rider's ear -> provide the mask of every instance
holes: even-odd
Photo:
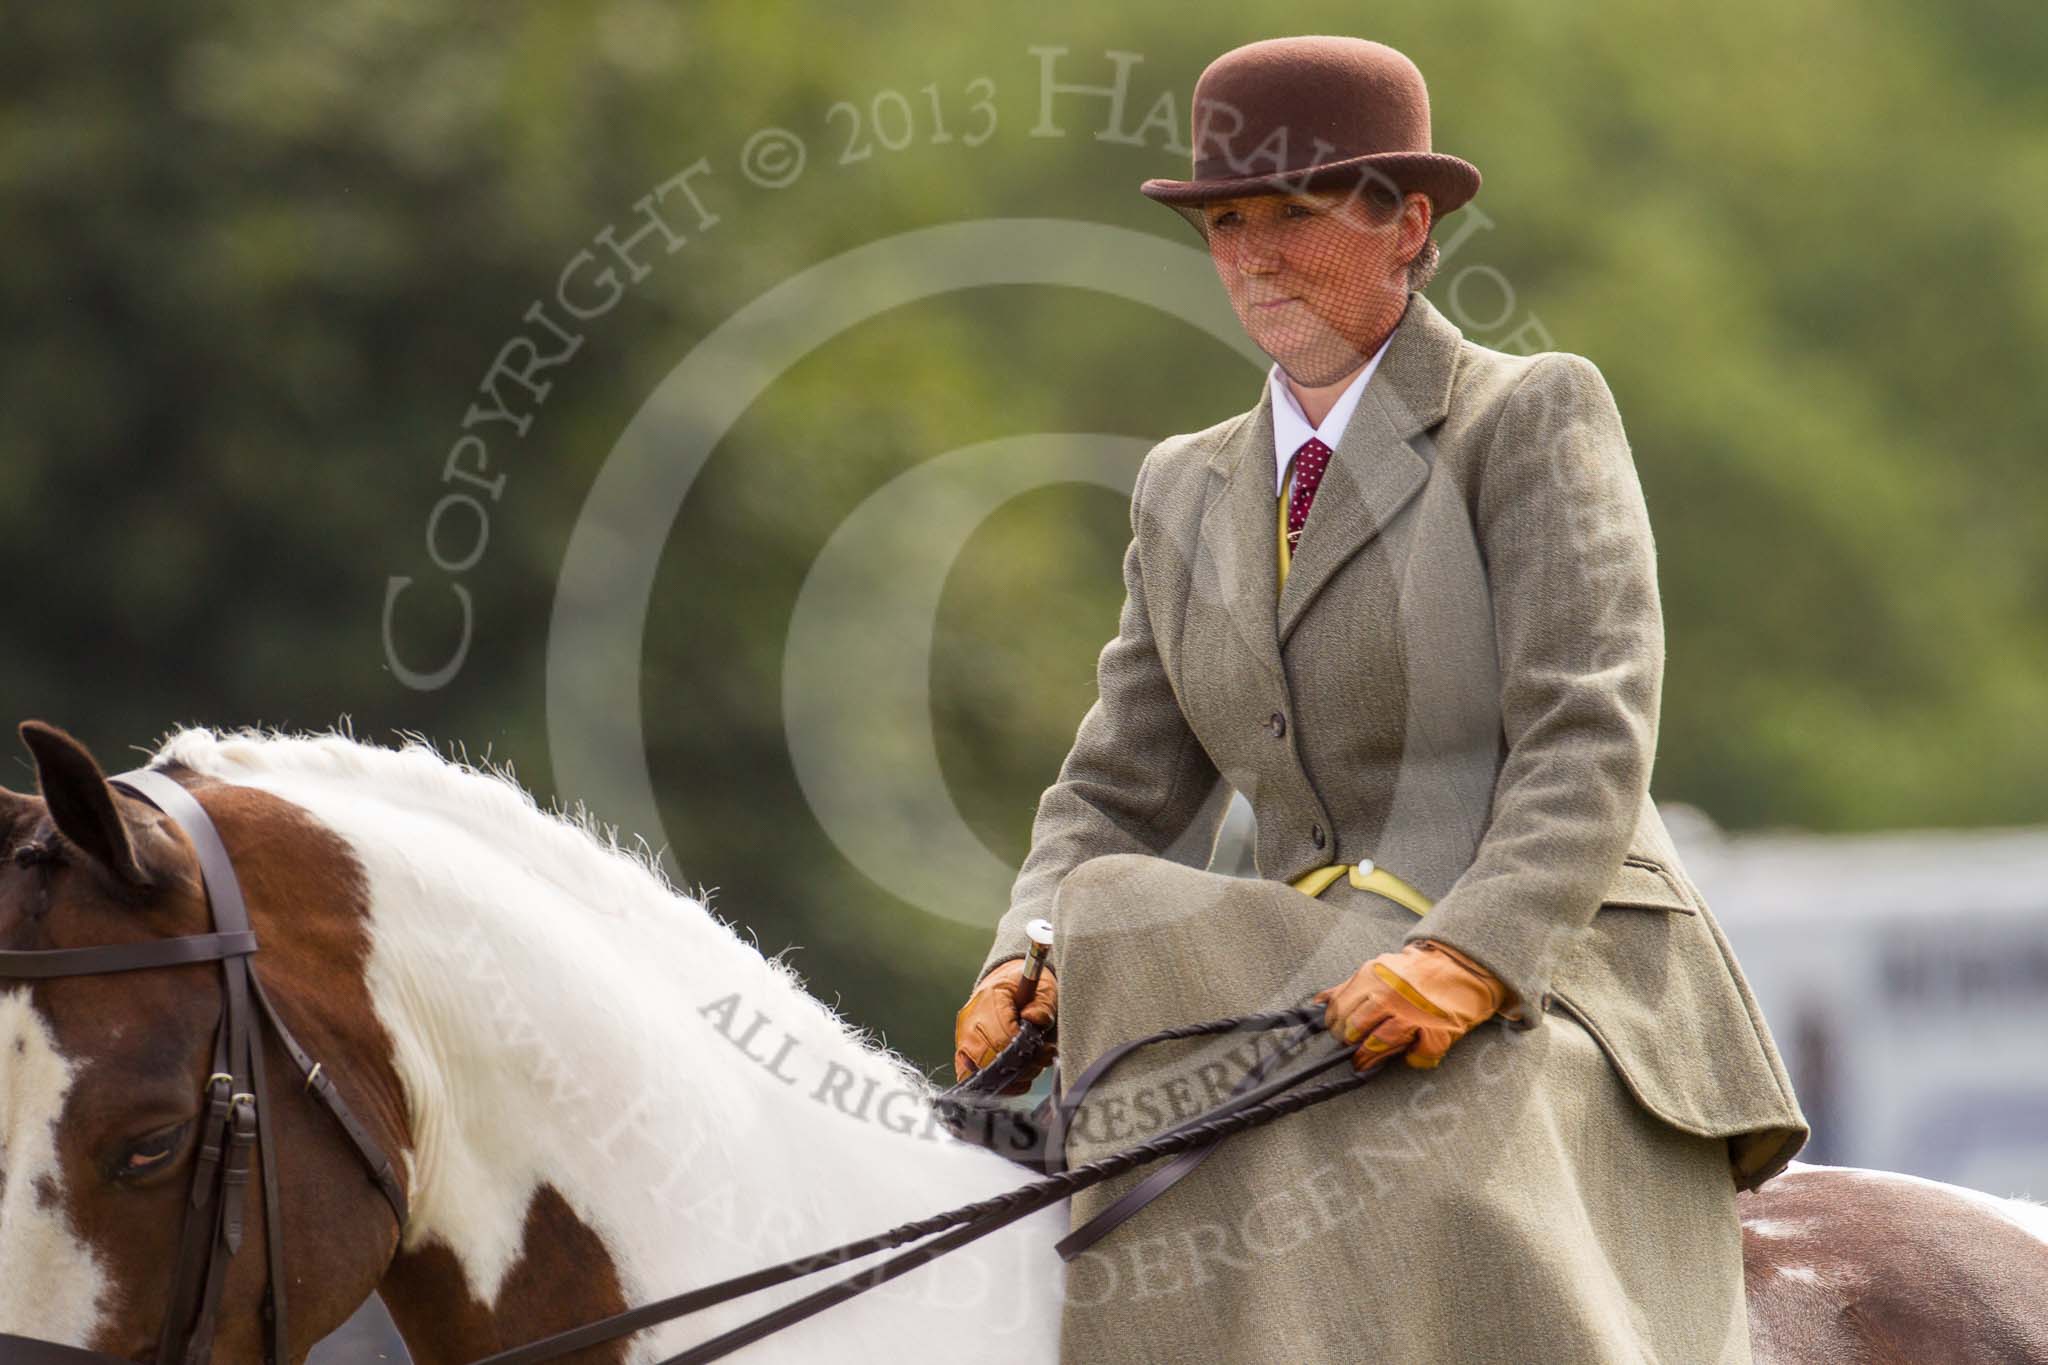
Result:
[[[18,732],[34,758],[40,791],[54,823],[67,840],[126,886],[145,890],[154,884],[138,855],[136,842],[100,766],[84,745],[61,729],[33,719],[22,723]]]

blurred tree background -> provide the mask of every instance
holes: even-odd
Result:
[[[555,579],[584,498],[625,423],[691,347],[764,290],[841,251],[927,225],[1020,215],[1124,226],[1192,250],[1188,227],[1136,192],[1144,177],[1186,174],[1186,107],[1200,67],[1228,46],[1280,33],[1361,32],[1356,7],[1289,3],[1248,22],[1161,3],[972,13],[640,1],[482,9],[433,1],[116,3],[16,8],[0,61],[0,513],[13,590],[0,669],[6,713],[65,723],[115,764],[177,723],[409,731],[511,764],[543,801],[557,798],[548,754],[545,667]],[[1377,14],[1366,32],[1412,55],[1431,81],[1436,145],[1477,163],[1486,187],[1437,232],[1450,251],[1430,297],[1480,344],[1590,356],[1618,395],[1657,531],[1670,648],[1656,795],[1698,803],[1725,826],[1838,830],[2041,822],[2048,799],[2048,485],[2040,460],[2048,418],[2048,25],[2027,1],[1555,6],[1480,0]],[[790,944],[816,992],[934,1068],[988,932],[898,901],[852,868],[807,809],[785,742],[781,667],[793,601],[833,528],[886,481],[957,446],[1035,431],[1161,436],[1210,425],[1255,403],[1261,375],[1218,340],[1147,308],[1079,289],[1002,287],[947,294],[875,316],[789,368],[715,449],[667,543],[642,656],[602,662],[641,673],[647,746],[675,863],[771,953]],[[947,780],[966,821],[1012,867],[1093,690],[1094,654],[1115,631],[1126,508],[1103,488],[1057,482],[1006,503],[972,538],[945,584],[932,669],[932,718]],[[630,234],[638,201],[701,159],[706,228],[680,198],[664,201],[688,246],[647,260],[537,398],[501,381],[531,425],[481,428],[502,487],[476,564],[452,576],[429,559],[426,529],[480,383],[524,316],[607,225]],[[1176,126],[1115,139],[1104,99],[1052,94],[1053,134],[1036,135],[1046,83],[1037,47],[1056,47],[1059,82],[1107,85],[1130,52],[1127,131],[1169,96]],[[469,653],[445,687],[407,687],[387,659],[385,599],[393,577],[413,577],[390,643],[413,670],[436,668],[461,633],[450,583],[472,597]],[[772,125],[800,134],[809,158],[788,186],[758,185],[738,165],[750,135]],[[445,558],[477,533],[451,516]],[[999,902],[962,910],[992,927]]]

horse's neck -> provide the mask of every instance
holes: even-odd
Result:
[[[412,1215],[399,1270],[456,1266],[472,1313],[523,1311],[521,1285],[548,1282],[546,1257],[563,1258],[562,1275],[590,1283],[592,1244],[609,1257],[624,1304],[639,1303],[869,1233],[1018,1183],[1014,1168],[937,1130],[920,1080],[846,1035],[824,1008],[696,905],[684,900],[599,909],[515,857],[454,857],[438,870],[372,839],[357,841],[371,875],[373,906],[372,992],[389,1033],[414,1126]],[[397,1312],[404,1287],[385,1289]],[[556,1326],[589,1316],[587,1303]],[[499,1325],[516,1341],[532,1333]],[[445,1299],[445,1283],[423,1298]]]

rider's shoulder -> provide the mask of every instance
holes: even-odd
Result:
[[[1450,411],[1469,420],[1476,414],[1496,415],[1519,397],[1524,405],[1568,395],[1612,396],[1606,380],[1596,363],[1582,354],[1556,350],[1522,353],[1499,351],[1462,339],[1451,385]]]
[[[1141,500],[1148,508],[1169,507],[1191,496],[1199,501],[1207,483],[1207,473],[1219,451],[1243,423],[1251,419],[1257,410],[1255,406],[1202,429],[1168,436],[1157,442],[1141,461],[1133,501]]]

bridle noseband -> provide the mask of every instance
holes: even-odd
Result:
[[[154,807],[181,827],[197,851],[214,932],[100,947],[0,951],[0,979],[31,980],[104,974],[213,961],[221,965],[224,1006],[204,1095],[195,1165],[157,1358],[158,1365],[202,1365],[211,1358],[219,1301],[230,1263],[243,1244],[252,1149],[261,1156],[257,1184],[264,1203],[268,1272],[264,1306],[266,1365],[285,1365],[288,1347],[283,1241],[275,1144],[267,1100],[261,1020],[268,1023],[311,1092],[337,1120],[404,1230],[408,1204],[391,1163],[328,1080],[324,1068],[305,1053],[280,1018],[249,963],[258,946],[231,859],[210,818],[185,787],[161,772],[141,768],[108,781]],[[0,1333],[0,1360],[10,1365],[119,1365],[123,1358],[83,1348]]]

